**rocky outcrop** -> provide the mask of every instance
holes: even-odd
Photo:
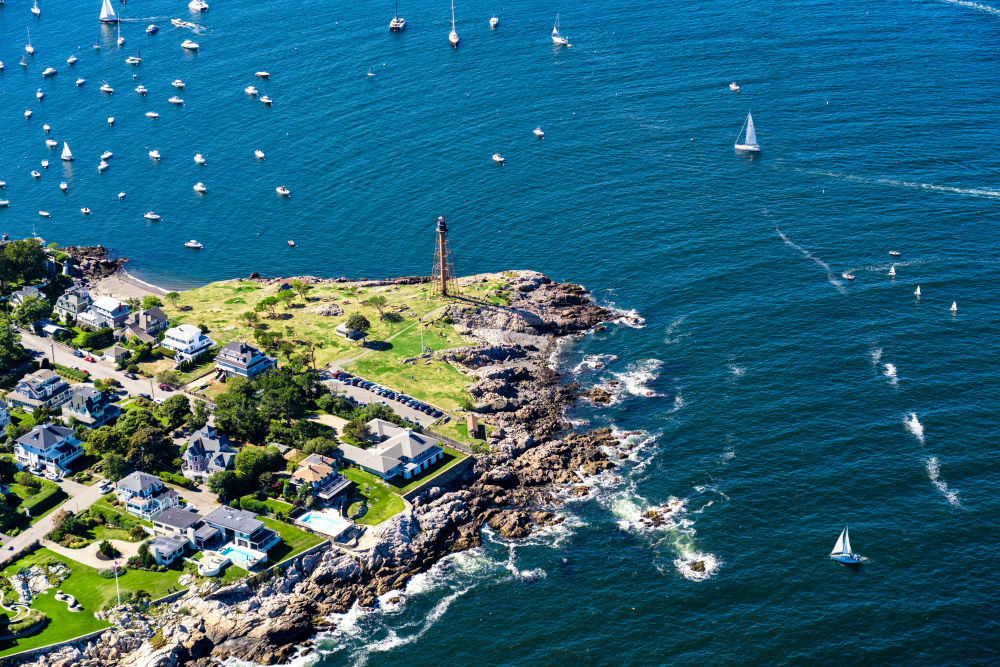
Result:
[[[73,260],[74,272],[78,272],[85,281],[95,281],[113,275],[124,268],[126,259],[112,257],[107,249],[103,245],[82,247],[70,246],[63,249]]]

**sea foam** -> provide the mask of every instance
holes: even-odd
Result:
[[[884,374],[888,379],[892,386],[898,386],[898,381],[897,370],[894,364],[888,363],[884,363]]]
[[[925,459],[925,466],[928,477],[937,490],[941,493],[950,505],[957,507],[962,507],[959,497],[958,492],[949,488],[945,481],[941,479],[939,462],[937,458],[933,456]]]
[[[923,426],[919,421],[915,412],[911,412],[907,418],[904,418],[904,424],[907,430],[917,438],[921,445],[925,443]]]

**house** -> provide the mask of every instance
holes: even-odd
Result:
[[[218,530],[224,540],[232,543],[236,546],[250,549],[265,553],[280,541],[280,536],[274,531],[270,529],[251,512],[230,507],[222,506],[204,517],[205,523]],[[225,552],[225,546],[221,551]]]
[[[179,505],[178,493],[165,487],[159,478],[142,472],[136,471],[116,482],[116,496],[124,505],[127,512],[143,519],[149,520],[168,508]]]
[[[213,346],[214,342],[208,337],[196,326],[189,324],[183,324],[166,330],[164,339],[161,343],[162,347],[174,351],[179,362],[196,357]]]
[[[171,564],[179,557],[183,554],[188,545],[188,540],[174,537],[162,536],[152,538],[148,544],[149,552],[154,558],[158,565],[167,566]]]
[[[73,418],[76,422],[91,428],[95,428],[105,425],[120,414],[120,408],[111,401],[106,393],[96,390],[92,385],[78,384],[73,387],[71,400],[64,405],[62,411],[64,419]]]
[[[61,376],[49,369],[41,369],[24,377],[13,390],[7,395],[7,399],[12,407],[22,407],[28,410],[32,410],[37,407],[44,407],[50,409],[57,408],[71,399],[71,387]]]
[[[165,509],[152,519],[153,536],[163,536],[185,540],[190,547],[200,550],[204,548],[218,537],[219,531],[205,523],[202,516],[195,511],[177,506]]]
[[[42,470],[58,474],[68,472],[68,464],[83,455],[84,452],[72,429],[47,423],[34,427],[30,432],[17,439],[14,449],[15,463],[21,468],[32,470]]]
[[[0,399],[0,429],[4,428],[11,423],[11,419],[8,408],[4,401]]]
[[[231,447],[228,438],[223,434],[218,434],[213,426],[207,425],[191,435],[187,447],[182,456],[182,474],[190,479],[207,478],[216,472],[230,468],[236,455],[236,450]]]
[[[216,357],[217,369],[228,377],[241,376],[252,380],[262,373],[277,365],[277,359],[269,356],[245,342],[233,341],[224,345]]]
[[[318,499],[328,502],[350,487],[351,482],[336,472],[335,460],[326,457],[314,454],[301,461],[291,480],[291,484],[298,488],[307,486]]]
[[[10,306],[18,306],[22,304],[30,297],[35,297],[46,301],[44,294],[35,286],[27,286],[12,293],[9,299]]]
[[[95,328],[113,328],[120,327],[128,317],[130,310],[129,306],[115,298],[105,296],[97,298],[88,309],[77,316],[78,323],[88,325]]]
[[[82,286],[75,286],[68,289],[58,298],[54,308],[54,313],[58,314],[64,323],[75,319],[82,313],[91,307],[93,301],[87,291]]]
[[[104,359],[117,363],[131,355],[131,352],[125,348],[114,344],[112,347],[104,351]]]
[[[121,329],[115,332],[116,339],[123,340],[130,338],[137,338],[144,343],[148,343],[156,347],[158,333],[167,329],[168,325],[168,318],[159,307],[154,307],[148,310],[144,309],[137,313],[132,313],[125,321]]]
[[[405,479],[411,479],[443,458],[443,450],[436,444],[436,440],[423,434],[415,433],[410,428],[403,428],[379,419],[372,419],[367,425],[372,435],[380,442],[366,449],[347,444],[340,444],[341,454],[345,460],[373,473],[386,480],[401,475]]]

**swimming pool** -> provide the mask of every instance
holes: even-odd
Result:
[[[266,559],[266,554],[252,549],[236,546],[230,542],[217,552],[222,556],[227,557],[231,560],[233,564],[244,569],[249,569],[258,563]]]
[[[337,513],[332,511],[310,511],[297,518],[298,522],[316,531],[337,539],[347,530],[353,526],[353,521],[344,518]]]

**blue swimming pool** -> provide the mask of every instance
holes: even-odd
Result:
[[[339,514],[332,512],[320,512],[310,511],[297,518],[297,521],[316,531],[330,536],[336,538],[353,525],[353,522],[340,516]]]
[[[244,569],[248,569],[258,562],[261,554],[251,549],[246,549],[230,544],[226,544],[218,553],[223,556],[230,558],[233,564]]]

